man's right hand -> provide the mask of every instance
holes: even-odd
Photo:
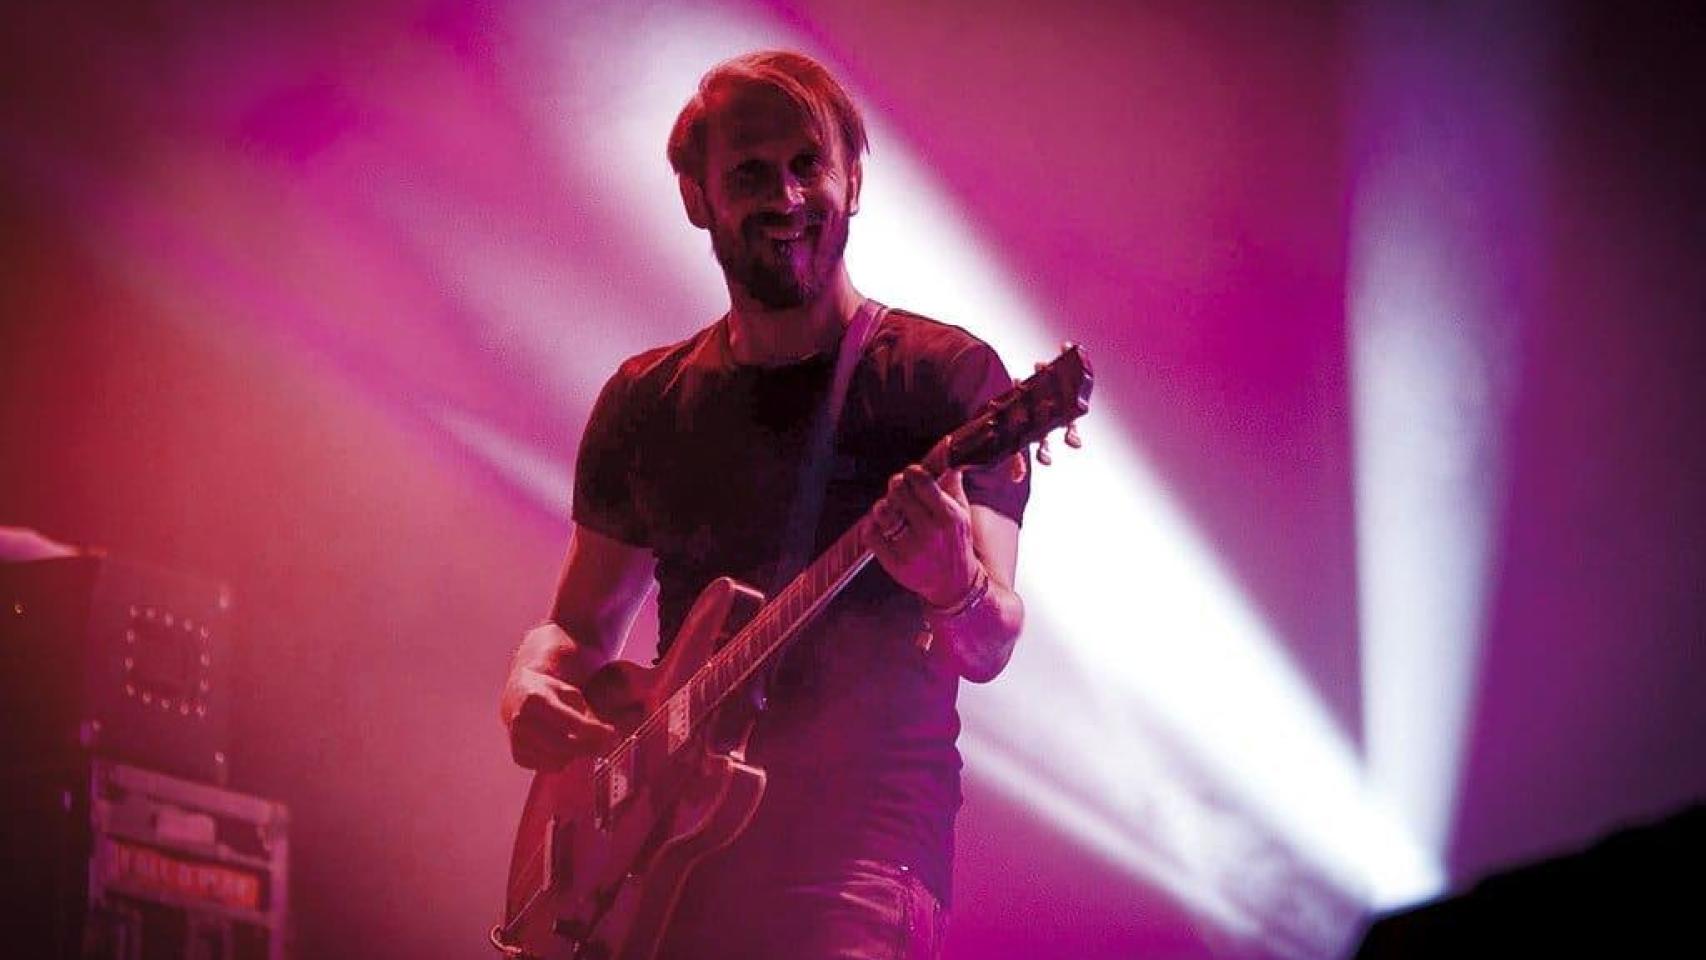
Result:
[[[525,635],[515,655],[500,698],[500,716],[508,731],[512,755],[519,765],[538,770],[558,770],[572,759],[596,754],[613,742],[616,730],[595,716],[577,685],[615,655],[651,583],[654,561],[648,550],[630,545],[576,525],[548,620]]]
[[[599,753],[613,741],[616,731],[596,716],[579,688],[557,676],[558,665],[572,659],[573,645],[553,624],[529,633],[518,653],[500,699],[500,715],[508,731],[512,757],[519,766],[542,771],[557,770],[575,758]],[[539,635],[546,630],[556,636]]]

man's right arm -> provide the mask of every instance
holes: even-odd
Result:
[[[500,715],[509,732],[512,755],[520,766],[544,770],[557,769],[575,757],[592,753],[606,745],[615,731],[592,713],[578,685],[591,673],[615,656],[651,583],[654,561],[650,552],[578,526],[574,529],[549,620],[527,633],[516,651],[500,701]]]

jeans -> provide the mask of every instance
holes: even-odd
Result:
[[[756,878],[720,870],[690,876],[657,960],[938,960],[948,915],[909,868],[874,860],[855,860],[805,876]]]

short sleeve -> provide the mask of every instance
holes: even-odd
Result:
[[[987,402],[1012,388],[1013,382],[998,354],[984,342],[976,341],[960,351],[950,364],[947,379],[955,426],[970,420]],[[1031,473],[1028,448],[1020,453],[1027,461],[1022,479],[1014,481],[1010,462],[1006,460],[988,466],[968,469],[963,473],[964,485],[969,502],[993,509],[1020,524],[1029,497]]]
[[[643,412],[634,400],[633,381],[625,366],[604,385],[593,406],[577,453],[571,514],[574,523],[632,546],[649,546],[650,539],[639,502],[637,485],[641,474]]]

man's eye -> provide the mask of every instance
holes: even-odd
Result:
[[[816,154],[803,154],[796,158],[794,165],[796,175],[803,177],[810,176],[814,177],[821,173],[823,168],[823,162],[821,156]]]

